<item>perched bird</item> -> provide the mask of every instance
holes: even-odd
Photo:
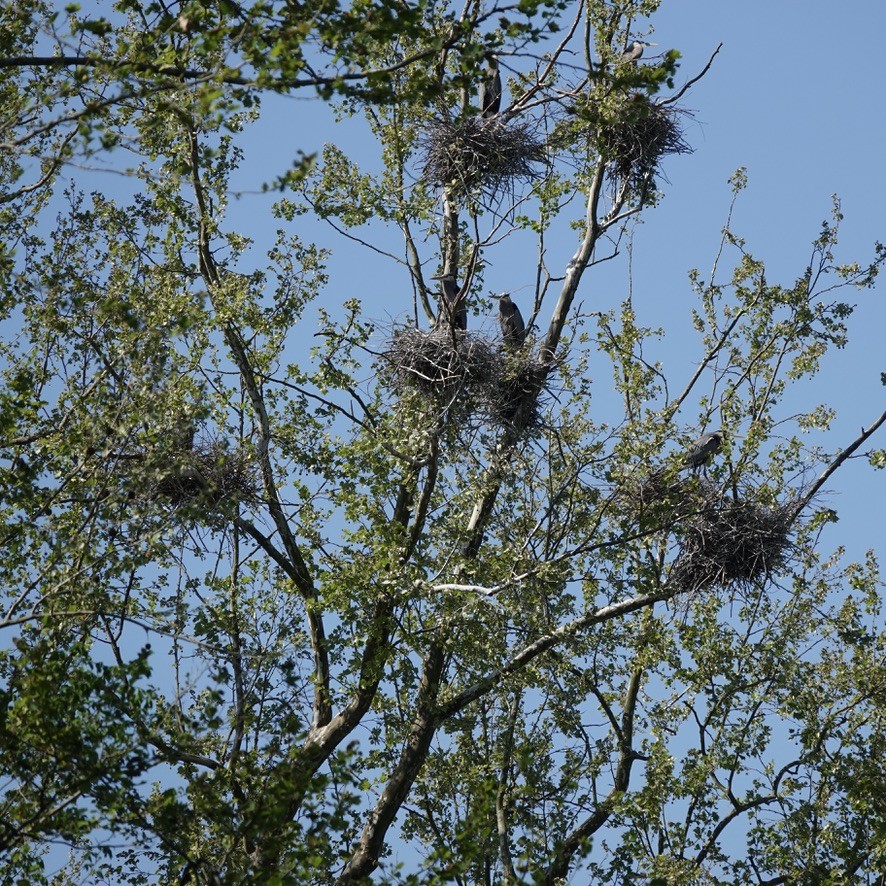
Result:
[[[718,430],[711,433],[703,435],[694,444],[692,449],[684,459],[683,466],[696,471],[701,467],[706,466],[714,455],[720,451],[725,435],[724,430]]]
[[[495,116],[500,112],[502,93],[502,86],[497,55],[488,55],[489,60],[487,68],[483,73],[484,78],[479,85],[478,94],[479,105],[484,118],[490,118]]]
[[[175,449],[184,451],[193,449],[197,428],[196,422],[190,417],[182,413],[177,416],[175,423],[171,430],[171,440]]]
[[[620,58],[620,64],[631,64],[635,63],[642,57],[645,47],[650,46],[656,46],[656,43],[633,40],[625,49]]]
[[[524,342],[526,335],[525,324],[518,306],[512,301],[508,292],[494,297],[498,300],[499,321],[505,345],[511,348],[520,348]]]
[[[438,315],[438,324],[445,319],[452,329],[463,331],[467,329],[467,309],[464,294],[460,292],[455,276],[451,273],[445,273],[431,278],[440,281],[442,293]]]

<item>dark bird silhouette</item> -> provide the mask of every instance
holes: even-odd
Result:
[[[502,95],[502,85],[497,56],[490,54],[488,66],[483,73],[483,77],[478,90],[478,99],[483,118],[490,118],[496,116],[500,111]]]
[[[620,64],[634,64],[643,56],[644,48],[648,46],[653,46],[657,45],[656,43],[633,40],[625,49],[620,58]]]
[[[520,348],[525,341],[526,333],[525,324],[518,306],[512,301],[508,293],[503,293],[497,297],[499,313],[498,317],[505,345],[510,348]]]
[[[438,324],[444,321],[453,329],[463,331],[467,330],[467,309],[464,294],[460,292],[455,276],[449,272],[431,278],[440,281],[442,293],[439,303]]]
[[[716,453],[720,451],[725,435],[724,431],[718,430],[700,437],[694,444],[691,450],[684,459],[683,468],[689,467],[696,473],[698,469],[707,465]]]

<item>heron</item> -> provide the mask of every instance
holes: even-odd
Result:
[[[502,94],[502,86],[497,55],[488,55],[488,65],[483,74],[484,78],[480,84],[478,91],[479,104],[483,117],[488,119],[497,115],[500,111]]]
[[[494,297],[498,300],[499,322],[505,346],[511,348],[518,348],[523,345],[526,335],[525,324],[518,306],[511,299],[509,293],[503,293]]]
[[[431,278],[440,281],[442,290],[442,297],[440,301],[440,309],[438,315],[438,323],[441,317],[445,317],[453,329],[465,331],[467,327],[467,309],[464,295],[459,289],[454,273],[444,273]]]
[[[645,47],[658,45],[652,42],[633,40],[625,49],[620,58],[620,64],[635,64],[643,55]]]
[[[175,450],[188,451],[193,449],[197,429],[197,425],[193,418],[183,413],[176,416],[175,422],[171,430],[170,438]]]
[[[694,444],[691,450],[684,459],[683,467],[691,468],[694,472],[707,465],[715,454],[720,451],[726,434],[722,429],[702,435]]]

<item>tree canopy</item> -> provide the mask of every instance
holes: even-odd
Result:
[[[793,277],[777,283],[729,220],[710,274],[691,273],[696,370],[681,378],[645,356],[667,331],[648,327],[631,296],[582,293],[623,249],[632,224],[665,196],[667,157],[690,153],[684,98],[702,76],[716,76],[717,46],[699,70],[683,72],[678,49],[654,45],[623,58],[632,40],[648,38],[661,0],[481,0],[467,5],[335,0],[179,3],[120,0],[100,13],[27,0],[0,11],[0,291],[2,295],[0,446],[0,851],[8,882],[233,883],[866,883],[886,878],[886,649],[877,558],[852,563],[821,541],[837,514],[825,493],[852,456],[882,469],[886,456],[869,448],[886,412],[848,440],[829,433],[835,405],[796,401],[846,340],[853,295],[872,287],[886,254],[878,243],[859,261],[838,255],[839,202]],[[376,154],[298,142],[300,105],[290,105],[293,165],[265,171],[274,214],[260,226],[239,211],[233,181],[256,147],[249,137],[262,109],[295,97],[331,103],[341,118],[361,119]],[[339,294],[328,280],[345,239],[372,255],[390,304]],[[538,257],[533,280],[514,297],[526,326],[495,329],[497,265],[515,246]],[[496,64],[505,89],[498,110],[479,98]],[[570,259],[557,265],[552,239],[572,243]],[[736,200],[747,185],[741,169],[730,180]]]

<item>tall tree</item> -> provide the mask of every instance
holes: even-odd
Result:
[[[836,516],[818,495],[849,456],[862,454],[886,413],[831,453],[804,448],[800,432],[827,429],[833,412],[816,404],[786,413],[783,400],[847,340],[843,287],[870,288],[885,254],[837,265],[838,204],[793,281],[775,284],[729,223],[711,277],[694,276],[697,371],[677,379],[643,357],[652,338],[630,299],[579,311],[578,288],[615,255],[629,223],[661,198],[661,162],[687,150],[680,99],[710,63],[677,87],[677,50],[621,56],[657,0],[438,4],[295,2],[171,4],[124,0],[93,19],[31,0],[2,11],[3,331],[0,706],[0,849],[13,882],[73,881],[239,883],[862,882],[886,875],[883,752],[886,747],[886,674],[877,560],[848,565],[818,544],[822,527]],[[261,107],[310,91],[366,123],[383,163],[329,145],[266,177],[279,192],[273,242],[231,208],[232,179],[249,159],[249,132]],[[386,260],[385,292],[412,291],[412,321],[391,327],[376,304],[336,300],[326,283],[336,247],[317,244],[319,223]],[[539,255],[532,298],[523,300],[527,338],[491,335],[484,287],[515,240]],[[130,196],[64,186],[62,171],[108,163],[137,184]],[[588,364],[609,362],[618,406],[605,415],[591,391]],[[481,107],[480,88],[494,68],[506,85],[499,108]],[[554,267],[551,238],[573,237],[572,257]]]

